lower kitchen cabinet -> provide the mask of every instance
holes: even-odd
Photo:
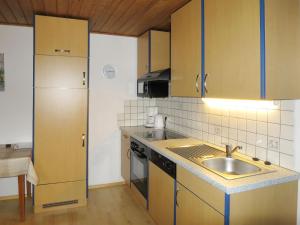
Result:
[[[294,180],[293,182],[285,183],[272,186],[249,191],[234,194],[230,195],[230,225],[296,225],[297,221],[297,198],[298,182]]]
[[[121,137],[121,175],[124,179],[126,184],[130,185],[130,136],[128,135],[124,132],[122,132]]]
[[[162,170],[157,166],[151,162],[149,162],[149,194],[148,198],[149,204],[149,212],[152,217],[157,225],[173,225],[174,223],[174,179]],[[189,223],[184,223],[187,224]]]
[[[224,216],[198,197],[193,193],[183,186],[177,182],[177,192],[176,215],[176,224],[179,225],[224,225]]]
[[[221,224],[236,225],[296,225],[297,215],[297,198],[298,182],[294,181],[270,186],[228,195],[185,169],[177,165],[177,176],[176,217],[177,225],[217,225]]]

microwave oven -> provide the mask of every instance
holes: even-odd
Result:
[[[143,80],[138,80],[137,85],[137,96],[140,97],[158,98],[161,97],[168,97],[169,89],[169,81],[165,80],[155,80],[151,81]]]

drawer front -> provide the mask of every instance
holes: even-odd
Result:
[[[81,205],[86,201],[86,181],[75,181],[77,182],[72,182],[60,183],[44,185],[39,185],[35,187],[35,208],[43,209],[47,210],[48,209],[58,208],[58,207],[74,205],[74,206]]]
[[[177,166],[177,181],[180,183],[196,195],[202,200],[207,203],[212,207],[224,215],[225,193],[216,188],[210,184],[204,181],[190,172],[183,168],[179,166]]]

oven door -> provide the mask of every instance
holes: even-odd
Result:
[[[135,151],[131,149],[131,183],[135,185],[136,187],[145,198],[146,199],[147,199],[148,187],[148,159],[146,155],[137,151]]]

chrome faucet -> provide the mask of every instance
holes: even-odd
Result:
[[[226,156],[227,158],[231,158],[233,153],[238,150],[242,149],[242,146],[236,146],[236,147],[232,149],[232,145],[226,145]]]

